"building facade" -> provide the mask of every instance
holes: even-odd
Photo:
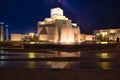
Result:
[[[51,10],[51,17],[49,18],[45,18],[44,21],[40,21],[38,22],[37,33],[39,36],[39,40],[42,41],[57,42],[79,42],[80,40],[80,30],[76,23],[72,23],[72,21],[67,18],[63,15],[63,10],[60,8],[54,8],[52,9]]]
[[[113,42],[117,40],[119,37],[120,39],[120,29],[106,29],[102,30],[96,30],[94,31],[95,39],[96,41],[100,41],[101,43],[101,41],[106,42]]]
[[[38,37],[35,33],[31,32],[28,34],[11,34],[11,41],[38,41]]]

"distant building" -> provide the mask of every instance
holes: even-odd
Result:
[[[38,38],[36,37],[38,37],[35,33],[31,32],[28,34],[11,34],[11,41],[38,41]]]
[[[94,40],[94,36],[92,35],[85,35],[85,40],[88,41],[93,41]]]
[[[44,41],[55,42],[79,42],[80,40],[80,30],[76,23],[72,23],[72,21],[67,18],[63,15],[63,10],[60,8],[55,8],[51,9],[51,17],[49,18],[45,18],[44,21],[39,21],[38,24],[37,35],[38,33],[39,39],[40,41]]]
[[[22,34],[11,34],[11,41],[21,41],[22,39]]]
[[[111,41],[116,41],[117,38],[120,38],[120,29],[106,29],[102,30],[95,30],[94,33],[96,42],[97,41],[102,41],[106,42]]]

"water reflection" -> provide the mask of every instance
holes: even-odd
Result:
[[[0,56],[0,59],[5,59],[7,57],[5,56]]]
[[[28,61],[27,64],[28,62],[28,67],[31,68],[36,68],[37,66],[35,61]]]
[[[9,56],[5,56],[9,54],[8,52],[1,50],[0,53],[0,59],[5,59]]]
[[[38,53],[34,52],[12,52],[4,51],[0,51],[0,59],[21,59],[21,58],[24,59],[43,58],[48,58],[63,57],[80,57],[81,53],[79,52],[64,52],[52,51],[50,51],[54,53],[51,53],[47,52],[49,53],[37,52]],[[77,62],[73,62],[67,61],[69,62],[65,61],[0,61],[0,67],[22,67],[35,68],[39,68],[37,67],[42,68],[69,68],[71,64],[75,64]]]
[[[110,53],[100,53],[96,55],[99,56],[97,57],[104,59],[110,59],[112,57]]]
[[[41,53],[29,52],[28,54],[28,58],[48,58],[61,57],[80,57],[80,52],[64,52],[50,53]]]
[[[0,67],[4,67],[6,63],[7,64],[8,63],[4,61],[0,61]]]
[[[108,62],[103,61],[105,62],[98,62],[98,64],[102,69],[106,70],[111,69],[111,65],[112,63],[108,61]],[[96,55],[98,56],[98,57],[102,59],[112,59],[113,57],[112,53],[100,53]]]
[[[53,62],[49,61],[45,63],[47,64],[46,65],[50,66],[50,68],[66,68],[69,64],[71,62]]]
[[[0,54],[8,54],[8,52],[6,51],[0,50]]]
[[[29,65],[26,67],[31,68],[54,68],[65,69],[63,68],[69,69],[70,68],[72,64],[76,64],[78,62],[71,62],[63,61],[65,62],[61,61],[41,61],[37,62],[33,61],[28,61],[27,65]]]
[[[46,50],[45,54],[44,52],[12,52],[4,51],[0,51],[0,59],[1,59],[4,61],[0,61],[0,67],[19,67],[36,68],[61,68],[59,69],[64,68],[65,68],[69,69],[67,68],[73,69],[73,68],[77,69],[75,68],[86,69],[96,69],[101,68],[107,70],[107,69],[120,68],[119,60],[118,62],[114,62],[114,59],[113,61],[111,60],[116,58],[119,59],[119,54],[113,53],[109,53],[101,52],[103,53],[98,53],[98,51],[90,51],[78,52],[80,51],[76,52],[65,52],[55,51],[51,51],[49,50],[48,54]],[[76,61],[48,61],[50,60],[46,61],[41,61],[38,59],[38,61],[28,61],[32,59],[31,58],[35,60],[34,58],[58,58],[59,57],[65,57],[63,58],[71,57],[75,57],[79,59],[80,57],[80,60]],[[3,60],[5,59],[15,59],[13,60],[20,59],[27,59],[27,61],[5,61]],[[105,62],[105,60],[106,58],[108,62]],[[101,62],[97,61],[99,60],[103,62]]]
[[[29,53],[28,54],[28,58],[36,58],[36,53],[31,52]]]
[[[80,57],[80,52],[70,52],[72,53],[68,52],[70,53],[66,52],[60,52],[60,55],[57,57],[61,56],[62,57]]]
[[[49,61],[41,62],[41,60],[39,64],[39,62],[32,61],[28,61],[28,67],[30,68],[34,68],[38,67],[43,68],[61,68],[61,69],[65,68],[69,68],[72,63],[73,65],[73,62],[69,62],[55,61]],[[42,54],[36,53],[38,54],[31,52],[29,53],[28,54],[28,58],[37,58],[38,57],[43,58],[52,57],[50,58],[59,57],[80,57],[80,52],[59,52],[52,54],[46,54],[48,53],[44,54]],[[74,63],[76,63],[75,61]]]
[[[111,68],[111,62],[101,62],[97,63],[99,64],[101,68],[107,70]]]
[[[4,51],[0,51],[0,59],[13,59],[26,58],[48,58],[61,57],[80,57],[81,53],[79,52],[54,52],[53,50],[53,53],[48,53],[50,52],[46,53],[40,52],[35,53],[37,52],[12,52]]]

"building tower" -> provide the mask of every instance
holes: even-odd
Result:
[[[0,41],[3,41],[3,36],[4,36],[3,32],[3,28],[4,22],[0,22],[1,28],[0,39]]]
[[[6,29],[6,41],[8,41],[9,40],[8,35],[8,25],[5,25]]]

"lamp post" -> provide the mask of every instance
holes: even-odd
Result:
[[[1,27],[1,31],[0,40],[3,41],[3,36],[4,36],[3,32],[3,28],[4,22],[0,22]]]
[[[6,41],[10,40],[9,39],[8,36],[8,29],[9,25],[5,25],[6,29]]]

